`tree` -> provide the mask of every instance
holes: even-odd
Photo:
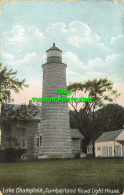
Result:
[[[20,81],[16,78],[15,77],[17,73],[17,71],[13,71],[12,69],[8,70],[6,66],[4,68],[0,62],[0,104],[5,103],[9,103],[14,100],[13,99],[11,96],[11,93],[12,89],[15,93],[19,93],[19,90],[22,89],[24,88],[22,87],[28,87],[28,85],[24,83],[27,81],[24,79],[21,81]]]
[[[19,90],[22,89],[24,88],[22,87],[28,87],[27,83],[26,85],[25,82],[27,80],[23,79],[22,81],[20,81],[15,77],[17,73],[17,71],[13,71],[12,69],[8,70],[6,66],[4,68],[0,62],[0,114],[1,112],[1,104],[4,103],[9,103],[14,100],[13,99],[11,96],[11,92],[14,91],[15,93],[19,93]],[[1,115],[0,117],[0,124],[1,122]],[[11,140],[10,138],[9,140]]]
[[[85,125],[85,123],[89,114],[91,111],[91,109],[95,103],[95,109],[103,106],[105,103],[114,101],[120,94],[116,91],[118,90],[113,90],[113,83],[106,78],[104,79],[98,79],[100,80],[95,79],[91,81],[91,80],[86,81],[88,82],[80,83],[70,83],[68,87],[67,86],[68,90],[71,90],[71,97],[90,97],[92,98],[92,102],[84,102],[82,103],[70,102],[70,109],[75,111],[73,113],[78,121],[79,123],[80,131]]]
[[[95,126],[94,119],[95,115],[94,114],[95,109],[97,108],[97,109],[103,106],[105,103],[114,101],[120,94],[117,92],[118,91],[113,89],[113,83],[106,78],[102,79],[98,79],[100,80],[95,79],[91,81],[91,80],[86,81],[88,82],[80,83],[70,83],[68,87],[68,90],[71,90],[71,97],[90,97],[92,98],[92,102],[84,102],[82,103],[70,102],[70,112],[72,112],[71,115],[73,114],[78,123],[78,127],[81,132],[83,132],[83,130],[85,127],[87,119],[88,119],[89,113],[93,112],[92,123],[92,139],[94,143],[94,130]]]
[[[96,134],[98,134],[100,130],[100,132],[112,131],[120,129],[122,129],[124,124],[124,107],[121,106],[117,104],[106,104],[108,105],[104,105],[103,108],[100,109],[95,112],[95,117],[96,123],[95,130]]]

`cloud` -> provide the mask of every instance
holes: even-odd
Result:
[[[87,77],[88,80],[88,78],[93,79],[98,78],[105,77],[105,74],[101,72],[96,72],[90,71],[92,72],[88,72],[84,75]]]
[[[87,67],[89,67],[89,69],[96,71],[102,72],[105,73],[115,73],[116,69],[120,68],[122,63],[121,58],[122,57],[117,54],[113,54],[109,56],[107,56],[104,58],[106,59],[96,58],[92,60],[89,60],[87,64]],[[116,73],[117,75],[117,72]]]
[[[98,58],[96,58],[92,60],[89,60],[87,66],[91,69],[93,69],[95,67],[103,66],[103,64],[104,64],[102,59]]]
[[[71,82],[82,81],[87,70],[87,67],[85,67],[83,61],[81,61],[77,55],[71,52],[67,52],[63,54],[63,58],[65,62],[66,60],[67,66],[67,78],[68,82]]]
[[[15,25],[17,26],[14,26],[10,32],[8,34],[9,37],[8,40],[15,43],[15,42],[19,43],[19,42],[23,43],[21,42],[27,42],[29,40],[37,40],[35,39],[41,40],[45,37],[44,36],[42,32],[40,32],[39,28],[35,27],[31,27],[25,28],[19,25]]]
[[[58,23],[55,23],[49,26],[46,30],[46,37],[48,42],[51,42],[51,40],[54,40],[54,42],[60,43],[60,46],[63,41],[67,42],[66,41],[66,39],[68,31],[67,32],[66,26],[65,24],[61,22],[56,22]]]
[[[91,31],[90,27],[86,24],[81,22],[82,21],[75,21],[69,24],[69,30],[68,31],[70,32],[78,35],[79,33],[79,35],[88,36],[90,35]]]
[[[90,77],[94,78],[96,76],[107,76],[111,74],[117,74],[119,77],[120,72],[119,69],[121,69],[123,61],[121,57],[117,54],[113,54],[109,56],[106,56],[105,59],[97,58],[90,60],[89,59],[87,63],[85,63],[79,59],[79,57],[75,54],[71,52],[66,52],[65,54],[64,52],[63,59],[64,57],[67,61],[68,69],[69,67],[68,73],[69,75],[70,69],[73,72],[78,73],[80,75],[84,74],[83,75],[87,76],[87,78]],[[118,73],[117,71],[118,69]]]
[[[14,26],[10,32],[10,36],[9,41],[17,42],[21,42],[25,40],[24,35],[25,30],[22,26],[18,25]]]
[[[2,54],[3,58],[4,58],[8,60],[13,60],[14,58],[15,57],[11,54],[6,54],[4,53]]]
[[[71,52],[67,52],[63,55],[67,60],[67,69],[68,79],[81,81],[82,80],[92,79],[97,78],[103,78],[107,77],[111,79],[113,81],[118,80],[122,81],[123,79],[124,70],[123,69],[123,64],[124,58],[122,58],[122,56],[118,54],[107,55],[104,59],[99,58],[91,59],[93,60],[88,60],[85,64],[82,60],[81,61],[77,55]],[[73,79],[72,77],[73,75]]]
[[[9,53],[2,53],[1,55],[2,63],[7,66],[8,65],[12,65],[13,66],[17,65],[17,61],[15,59],[14,55]]]
[[[86,24],[80,21],[73,21],[75,22],[71,22],[67,27],[63,22],[58,22],[53,24],[49,27],[47,28],[47,32],[49,35],[51,39],[57,40],[57,42],[60,40],[64,40],[68,43],[67,44],[77,48],[82,48],[91,49],[92,46],[92,51],[95,46],[95,50],[99,50],[100,48],[103,52],[104,51],[108,52],[109,50],[100,40],[100,38],[98,34],[92,31],[88,24]]]
[[[121,57],[117,54],[113,54],[109,56],[106,56],[105,59],[97,58],[96,58],[92,60],[89,60],[87,64],[87,66],[91,69],[96,68],[96,70],[100,70],[101,68],[105,70],[105,69],[109,70],[107,69],[111,70],[111,65],[113,69],[114,65],[116,66],[118,64],[116,64],[119,57]]]
[[[100,41],[100,36],[99,38],[98,34],[92,32],[89,26],[86,24],[80,21],[75,21],[71,23],[70,24],[68,30],[69,35],[68,38],[70,44],[76,47],[82,46],[82,42],[84,44],[90,44],[95,41]]]
[[[29,53],[28,53],[19,59],[18,58],[18,57],[16,58],[10,54],[6,54],[2,55],[2,62],[4,66],[8,66],[9,70],[11,67],[12,69],[17,71],[17,79],[18,77],[21,81],[21,79],[24,78],[29,82],[33,82],[34,81],[39,80],[40,84],[41,82],[42,74],[41,63],[41,59],[40,55],[36,54],[38,53],[33,52]]]
[[[14,55],[10,54],[7,54],[3,53],[2,56],[2,62],[7,65],[16,66],[21,66],[25,67],[28,66],[35,65],[39,59],[38,55],[37,54],[33,52],[34,53],[29,53],[25,55],[22,59],[18,60],[15,59]]]
[[[116,80],[120,81],[118,80],[123,80],[123,76],[124,72],[123,65],[124,57],[120,56],[122,55],[116,54],[111,54],[113,55],[106,56],[105,59],[98,58],[92,59],[94,60],[89,60],[86,66],[92,71],[90,72],[94,74],[101,73],[101,77],[104,76],[104,77],[108,77],[112,80],[114,81]]]
[[[48,27],[46,31],[51,33],[55,33],[59,32],[66,33],[67,32],[66,27],[66,25],[65,24],[61,22],[58,22],[52,25],[53,26]]]
[[[29,35],[40,39],[44,38],[43,32],[42,34],[40,31],[37,27],[30,27],[27,29],[27,33],[28,32],[31,34]]]
[[[80,21],[75,21],[71,23],[70,24],[68,30],[68,38],[67,36],[68,43],[75,47],[82,48],[86,48],[88,47],[89,49],[94,48],[96,50],[100,49],[108,52],[109,50],[110,49],[106,47],[100,40],[100,38],[98,34],[92,31],[88,24],[86,24]]]
[[[122,53],[123,52],[124,54],[124,35],[119,35],[115,37],[113,37],[111,38],[110,45],[114,51],[119,52],[117,53]]]
[[[63,61],[67,62],[67,72],[68,76],[72,78],[72,77],[80,79],[87,79],[97,77],[111,77],[109,78],[115,81],[117,78],[117,81],[122,78],[123,74],[123,66],[124,56],[122,55],[122,50],[124,47],[123,43],[124,39],[124,35],[120,35],[111,38],[110,42],[108,43],[108,47],[101,41],[100,37],[97,33],[93,32],[90,26],[80,21],[74,21],[67,25],[62,22],[58,22],[53,24],[48,27],[45,34],[36,26],[31,26],[25,29],[23,26],[19,25],[14,26],[5,36],[9,38],[9,43],[6,51],[11,51],[10,53],[6,52],[3,56],[5,64],[12,65],[21,66],[27,68],[31,67],[32,72],[38,70],[38,64],[41,64],[42,59],[39,58],[42,52],[43,63],[46,56],[43,56],[44,50],[48,48],[48,43],[51,43],[51,40],[57,41],[57,45],[63,45],[64,49],[61,49],[67,51],[63,55]],[[12,51],[10,50],[12,47]]]
[[[26,55],[25,55],[23,59],[18,61],[18,64],[23,65],[30,65],[30,63],[33,64],[37,61],[38,57],[36,53],[32,52],[34,53],[29,53]]]
[[[115,63],[115,62],[118,58],[119,56],[120,58],[119,54],[113,54],[110,56],[106,56],[105,62],[108,64],[112,64]]]
[[[81,47],[82,43],[83,44],[84,39],[80,37],[75,35],[71,35],[68,39],[68,43],[74,46],[75,47],[79,47],[77,48]]]
[[[109,55],[104,58],[105,59],[97,58],[90,60],[88,60],[87,63],[85,63],[81,60],[79,58],[77,55],[71,52],[66,52],[65,54],[64,52],[63,58],[67,59],[67,71],[68,75],[73,75],[78,76],[78,81],[81,75],[81,79],[83,78],[87,79],[91,78],[91,79],[95,78],[106,77],[111,77],[112,80],[114,80],[116,74],[116,78],[121,79],[123,72],[122,68],[123,60],[120,55],[116,54]]]
[[[84,65],[82,61],[79,59],[77,55],[71,52],[67,52],[63,54],[63,58],[67,60],[67,63],[70,69],[71,67],[71,69],[74,68],[78,68],[83,69],[83,65]]]
[[[67,68],[67,74],[70,75],[79,76],[79,73],[73,71],[69,68]]]
[[[119,42],[120,44],[123,40],[124,42],[124,35],[119,35],[115,37],[112,37],[110,43],[113,44],[117,44]]]

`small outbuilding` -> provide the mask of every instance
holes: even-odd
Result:
[[[87,154],[91,154],[89,155],[93,154],[93,145],[92,141],[86,146],[87,148]]]
[[[108,132],[104,132],[95,142],[95,156],[98,157],[124,157],[124,129],[115,131]]]
[[[82,152],[82,141],[84,138],[84,137],[80,132],[78,129],[71,129],[71,131],[69,132],[71,132],[72,146],[72,152],[74,156],[77,154]]]

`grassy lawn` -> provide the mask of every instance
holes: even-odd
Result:
[[[0,163],[0,190],[2,191],[3,187],[6,188],[15,188],[19,187],[24,188],[48,188],[52,189],[59,188],[77,188],[79,187],[87,189],[91,187],[92,188],[106,188],[117,189],[122,188],[123,182],[124,159],[72,159],[70,160],[43,160],[32,162],[28,162],[6,163]]]

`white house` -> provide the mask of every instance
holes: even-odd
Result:
[[[103,133],[95,142],[95,156],[98,157],[124,157],[124,129],[123,129],[121,130],[120,130],[108,132]]]
[[[92,140],[87,146],[87,154],[93,154],[93,145]]]
[[[77,154],[82,152],[81,143],[84,138],[84,137],[80,132],[78,129],[71,129],[71,133],[72,147],[72,152],[74,155],[75,156]]]

